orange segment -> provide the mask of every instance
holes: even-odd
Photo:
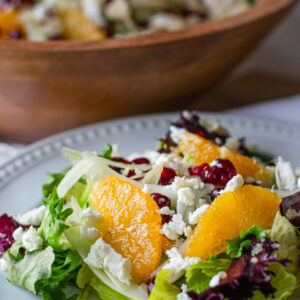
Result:
[[[65,10],[60,13],[60,16],[64,25],[64,31],[63,35],[66,39],[75,40],[101,40],[106,38],[105,33],[92,21],[83,15],[80,11],[72,10]]]
[[[15,30],[19,30],[20,32],[24,34],[24,28],[22,24],[18,21],[19,11],[17,10],[0,10],[0,38],[2,39],[9,38],[11,33]]]
[[[108,243],[119,253],[124,257],[128,258],[132,263],[132,276],[135,282],[142,282],[147,280],[150,275],[158,266],[161,258],[163,243],[162,234],[160,233],[161,225],[161,216],[157,211],[159,208],[150,195],[145,193],[139,188],[114,176],[110,176],[105,179],[94,184],[91,192],[90,201],[91,206],[103,214],[105,220],[101,224],[101,230],[103,239]]]
[[[239,189],[233,192],[228,192],[223,194],[216,198],[212,204],[200,218],[194,233],[187,244],[185,255],[192,257],[199,257],[204,260],[213,255],[217,255],[226,251],[227,244],[226,240],[234,238],[241,234],[242,231],[246,230],[252,226],[257,225],[265,229],[271,228],[276,214],[279,209],[281,198],[274,193],[266,189],[259,187],[250,185],[246,185]]]
[[[262,166],[249,157],[240,154],[229,149],[225,147],[220,147],[208,140],[195,134],[189,133],[184,133],[181,137],[178,147],[180,152],[181,152],[185,155],[189,155],[193,157],[195,163],[199,164],[206,163],[210,163],[215,160],[219,158],[226,159],[230,160],[234,165],[238,173],[242,175],[246,179],[247,177],[251,177],[255,179],[263,182],[263,185],[268,186],[272,185],[273,181],[273,175],[270,170]]]

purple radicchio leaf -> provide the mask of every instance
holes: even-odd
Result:
[[[282,201],[280,205],[280,209],[281,215],[286,217],[290,222],[292,225],[298,229],[300,229],[300,191],[298,192],[282,198]]]
[[[279,244],[277,242],[273,242],[265,238],[261,239],[254,239],[249,247],[239,259],[234,259],[226,272],[227,276],[226,278],[220,280],[220,284],[215,287],[210,288],[199,294],[189,291],[187,293],[190,298],[194,300],[223,300],[226,298],[230,300],[247,300],[253,296],[254,291],[259,290],[266,298],[271,295],[273,295],[276,290],[271,284],[271,276],[274,274],[266,268],[268,263],[277,262],[286,265],[290,262],[286,260],[278,261],[275,251],[279,248]],[[258,244],[261,249],[260,252],[253,256],[251,254],[256,248]]]

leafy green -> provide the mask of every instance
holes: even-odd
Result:
[[[89,203],[89,197],[92,184],[90,181],[85,183],[78,181],[68,192],[64,198],[66,201],[67,202],[71,201],[72,197],[75,197],[81,208],[85,208],[88,207]]]
[[[266,231],[256,225],[253,226],[247,230],[242,232],[239,236],[233,239],[226,241],[228,242],[227,249],[227,254],[232,258],[237,258],[241,257],[243,250],[248,248],[249,247],[251,243],[251,239],[246,238],[252,235],[254,235],[258,240],[266,235]]]
[[[149,299],[150,300],[175,300],[178,293],[179,294],[180,292],[180,288],[173,284],[172,284],[169,273],[169,270],[165,269],[163,270],[162,270],[156,275],[155,282],[154,286],[150,294]]]
[[[59,184],[66,174],[71,168],[72,167],[68,167],[61,172],[59,173],[49,173],[46,178],[42,187],[43,195],[46,197],[48,197]]]
[[[98,156],[103,158],[110,159],[112,154],[112,150],[113,151],[112,145],[107,143],[98,155]]]
[[[274,157],[268,154],[255,151],[249,151],[248,149],[248,156],[252,158],[257,158],[263,163],[268,163],[274,160]],[[253,4],[257,1],[255,0],[246,0],[249,4]]]
[[[89,293],[88,286],[90,285],[97,293],[102,300],[128,300],[128,298],[119,293],[115,290],[112,289],[106,285],[95,276],[94,274],[86,264],[84,264],[78,273],[78,274],[76,282],[78,286],[79,287],[84,291],[81,296],[82,297],[86,296],[84,295],[88,293]]]
[[[186,276],[186,282],[189,288],[190,289],[197,293],[200,293],[209,288],[209,283],[212,277],[221,271],[226,271],[228,268],[232,260],[230,259],[222,259],[218,258],[213,260],[208,260],[199,262],[191,266],[187,269]]]
[[[31,253],[26,253],[22,260],[16,260],[14,256],[10,254],[10,250],[3,255],[7,263],[7,268],[8,274],[7,279],[11,282],[36,294],[37,293],[36,284],[39,280],[45,280],[50,278],[52,273],[52,265],[55,259],[55,256],[52,247],[48,247],[41,251],[35,251]]]
[[[273,223],[272,230],[271,228],[270,234],[271,240],[279,242],[280,246],[277,255],[279,259],[287,259],[291,261],[291,264],[286,269],[294,274],[295,274],[299,268],[300,250],[299,252],[300,240],[297,231],[293,225],[284,217],[278,212]]]
[[[66,245],[61,244],[61,237],[63,233],[68,227],[65,223],[66,218],[72,214],[73,210],[70,208],[63,210],[64,203],[64,199],[58,198],[56,190],[55,190],[48,196],[47,200],[43,200],[43,203],[46,208],[45,214],[40,228],[41,233],[41,237],[46,241],[48,245],[52,246],[56,250],[61,250],[66,248]]]

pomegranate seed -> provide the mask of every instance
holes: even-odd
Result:
[[[127,160],[121,157],[111,157],[111,161],[112,159],[113,161],[122,163],[126,164],[130,164],[131,163]]]
[[[167,224],[171,222],[172,218],[172,216],[170,215],[162,215],[162,225],[165,224]]]
[[[150,164],[150,161],[146,158],[137,158],[133,160],[129,163],[134,164],[138,164],[136,165],[143,164]]]
[[[150,296],[150,294],[154,286],[155,282],[155,275],[154,277],[150,278],[147,283],[147,291]]]
[[[234,166],[231,161],[230,161],[226,159],[218,159],[217,158],[216,163],[217,168],[221,169],[227,172],[231,172],[236,174],[236,170]]]
[[[201,178],[203,182],[207,183],[214,184],[218,183],[218,178],[217,169],[214,165],[214,167],[212,167],[208,165],[204,167],[201,173]]]
[[[206,136],[206,134],[202,131],[197,131],[196,134],[201,137],[205,138]]]
[[[159,208],[168,207],[170,208],[171,204],[171,202],[169,198],[168,197],[158,193],[152,193],[151,196],[157,204]]]
[[[159,182],[159,184],[163,185],[167,185],[171,184],[176,176],[176,172],[173,169],[169,168],[163,168]]]
[[[190,175],[199,176],[200,178],[202,170],[207,166],[210,166],[206,163],[204,163],[202,164],[197,166],[193,166],[189,167],[189,170],[188,168]]]

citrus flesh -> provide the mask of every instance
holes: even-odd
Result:
[[[186,245],[185,256],[194,257],[199,257],[202,259],[207,259],[213,255],[217,255],[226,251],[227,244],[227,240],[232,239],[240,235],[243,231],[249,229],[252,225],[257,225],[265,229],[271,228],[276,214],[279,209],[281,198],[273,192],[261,187],[249,185],[246,185],[241,188],[233,192],[228,192],[217,197],[207,210],[200,218],[193,234]]]
[[[132,277],[135,282],[145,282],[153,271],[159,266],[162,252],[163,242],[163,238],[160,232],[161,226],[161,216],[157,211],[160,209],[150,195],[145,193],[139,188],[114,176],[110,176],[93,184],[90,199],[91,206],[103,214],[104,220],[100,227],[101,229],[102,238],[124,257],[129,259],[132,264]]]
[[[19,10],[0,10],[0,37],[1,39],[10,38],[10,36],[13,32],[13,31],[17,30],[21,33],[24,34],[25,30],[24,31],[24,26],[19,22],[18,18],[20,13]]]
[[[212,142],[206,139],[195,134],[189,133],[188,132],[181,135],[180,141],[178,145],[179,151],[185,155],[190,155],[193,159],[194,163],[199,164],[206,163],[210,163],[219,158],[223,159],[227,159],[231,161],[236,169],[237,173],[241,174],[244,179],[251,177],[255,180],[261,181],[264,186],[268,186],[272,185],[273,181],[273,175],[271,171],[253,160],[252,158],[242,155],[229,149],[225,147],[220,147]]]

